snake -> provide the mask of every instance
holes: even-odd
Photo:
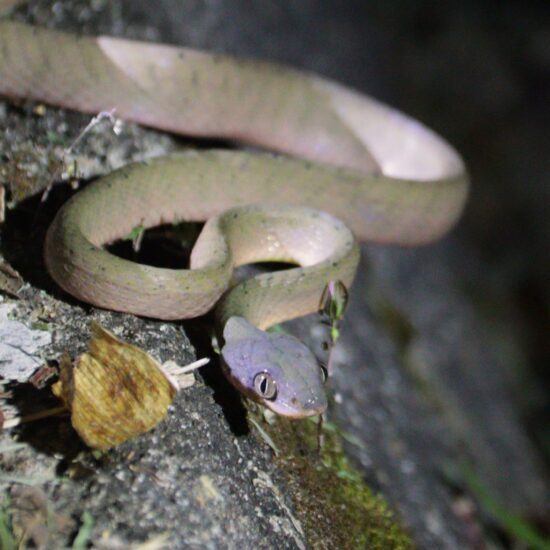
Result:
[[[168,321],[198,316],[215,307],[221,336],[224,373],[241,392],[281,415],[296,419],[323,413],[327,405],[323,373],[313,353],[293,335],[265,330],[284,321],[318,311],[321,296],[331,281],[351,287],[359,260],[359,241],[407,246],[429,243],[445,234],[460,217],[468,193],[469,181],[463,160],[453,147],[422,123],[379,101],[321,76],[273,63],[205,52],[183,47],[101,36],[80,36],[3,19],[0,23],[0,94],[8,98],[38,101],[91,114],[115,109],[117,117],[173,133],[202,138],[219,138],[249,147],[184,151],[122,167],[99,179],[72,196],[57,213],[45,237],[44,256],[48,272],[63,289],[80,300],[105,308]],[[148,228],[183,221],[206,222],[191,253],[189,269],[171,269],[139,264],[110,254],[104,245],[122,238],[137,227]],[[255,262],[284,262],[293,267],[258,275],[233,286],[234,268]]]

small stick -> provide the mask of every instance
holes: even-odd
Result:
[[[90,131],[103,120],[108,119],[113,127],[113,131],[117,134],[119,133],[119,120],[114,117],[115,110],[114,108],[109,111],[102,111],[89,122],[68,147],[66,147],[63,153],[62,161],[58,167],[54,171],[50,178],[41,198],[41,202],[45,202],[47,199],[55,181],[60,174],[65,164],[65,159]]]
[[[173,371],[171,368],[171,373],[178,375],[182,374],[186,374],[195,370],[209,363],[211,358],[203,358],[193,362],[188,365],[181,367],[174,368]]]
[[[58,415],[69,411],[65,406],[60,406],[55,408],[47,409],[26,416],[18,417],[14,417],[5,421],[4,422],[2,428],[5,429],[10,429],[24,423],[35,421],[40,419]]]
[[[325,416],[323,412],[319,417],[317,425],[317,450],[318,454],[320,454],[324,446],[325,440],[323,429],[324,426]]]

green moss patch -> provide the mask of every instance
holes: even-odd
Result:
[[[350,465],[342,450],[341,437],[331,424],[324,431],[324,444],[321,453],[317,448],[317,425],[309,420],[295,422],[280,418],[275,425],[266,430],[279,451],[275,459],[284,474],[293,499],[296,514],[304,529],[310,546],[315,549],[335,548],[344,549],[367,548],[372,550],[383,549],[413,549],[412,542],[385,501],[369,489],[358,472]]]

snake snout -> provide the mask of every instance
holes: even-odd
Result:
[[[289,334],[267,333],[256,328],[243,318],[233,317],[226,324],[224,332],[225,345],[222,350],[222,354],[228,378],[239,390],[278,414],[292,418],[302,418],[320,414],[326,409],[327,403],[324,387],[322,372],[314,355],[304,344]]]

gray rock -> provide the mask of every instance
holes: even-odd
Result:
[[[44,362],[40,355],[40,350],[51,343],[51,334],[47,331],[30,329],[19,321],[11,320],[7,317],[15,304],[0,304],[0,378],[22,382],[26,382],[35,371],[42,366]]]

